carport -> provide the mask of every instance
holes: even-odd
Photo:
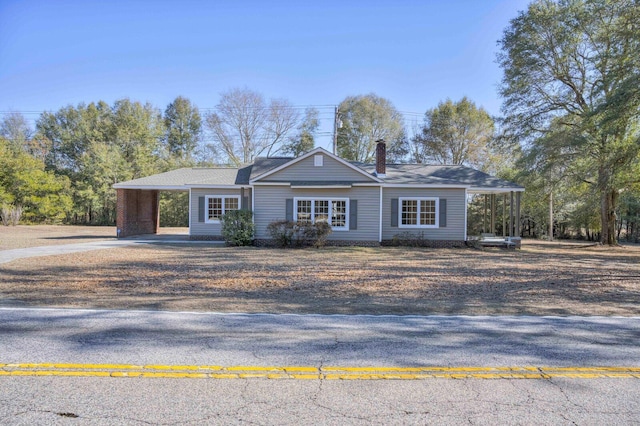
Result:
[[[170,172],[120,183],[114,185],[117,195],[117,211],[116,217],[117,237],[122,238],[139,235],[158,234],[160,230],[160,191],[172,191],[189,192],[189,188],[185,183],[183,173]]]
[[[125,189],[117,189],[117,213],[116,217],[117,237],[122,238],[135,235],[150,234],[157,234],[159,231],[159,190]]]

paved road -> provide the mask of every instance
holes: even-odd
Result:
[[[640,318],[450,317],[239,315],[73,310],[0,309],[0,364],[23,364],[1,368],[7,374],[18,372],[21,376],[0,376],[0,424],[50,424],[54,422],[80,424],[176,424],[252,423],[264,424],[387,424],[426,423],[449,424],[635,424],[640,418],[640,380],[637,374],[617,374],[619,367],[640,368]],[[440,378],[417,380],[329,380],[325,377],[308,380],[230,379],[171,379],[137,375],[133,378],[97,377],[91,372],[104,371],[110,363],[117,372],[132,366],[156,366],[155,372],[180,366],[207,366],[217,368],[283,366],[322,369],[332,366],[389,369],[446,368],[460,373],[460,366],[569,368],[579,374],[577,367],[611,367],[602,374],[587,374],[576,378],[557,376],[527,380],[520,379]],[[63,363],[67,366],[28,366],[24,363]],[[68,377],[69,371],[84,372],[84,377]]]
[[[590,365],[617,366],[640,365],[640,318],[578,317],[353,316],[329,315],[260,315],[118,311],[96,310],[0,308],[0,362],[69,362],[92,363],[227,365],[306,365],[387,366],[497,366],[528,365],[575,366]]]

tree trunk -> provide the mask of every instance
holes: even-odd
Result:
[[[553,241],[554,236],[553,229],[554,222],[553,221],[553,197],[552,190],[549,194],[549,214],[548,235],[548,239],[549,241]]]
[[[600,242],[604,245],[617,245],[615,229],[616,216],[615,211],[618,195],[618,191],[612,188],[610,172],[603,167],[600,167],[598,175],[598,188],[601,193],[601,235]]]
[[[617,190],[611,189],[606,189],[602,191],[601,198],[601,224],[602,228],[601,233],[601,243],[607,245],[617,245],[616,232],[616,218],[615,207],[617,202],[618,194]]]

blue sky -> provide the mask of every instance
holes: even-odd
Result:
[[[319,1],[108,1],[0,1],[0,111],[18,111],[34,121],[40,111],[55,111],[65,105],[104,100],[110,103],[123,97],[151,103],[162,110],[178,95],[186,96],[201,109],[214,108],[221,93],[237,86],[259,91],[267,98],[284,98],[299,106],[320,106],[323,133],[317,145],[328,147],[333,107],[349,95],[375,93],[390,100],[409,122],[420,119],[424,112],[446,98],[457,100],[465,95],[492,114],[500,114],[500,101],[497,90],[502,74],[495,61],[498,40],[511,19],[528,4],[528,0]]]

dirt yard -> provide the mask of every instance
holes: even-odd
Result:
[[[39,306],[185,310],[193,311],[363,314],[570,315],[640,315],[640,246],[607,248],[577,244],[525,242],[521,250],[484,249],[336,248],[289,250],[254,248],[225,248],[199,244],[145,245],[56,256],[24,259],[0,265],[0,306]]]
[[[113,226],[74,226],[40,225],[34,226],[18,225],[20,226],[10,227],[0,226],[0,250],[5,250],[34,247],[77,243],[116,239],[116,228]],[[161,228],[160,234],[188,234],[188,228]]]
[[[0,250],[4,250],[53,245],[69,244],[114,239],[116,234],[116,227],[80,226],[70,226],[42,225],[34,226],[21,225],[17,226],[0,226]]]

